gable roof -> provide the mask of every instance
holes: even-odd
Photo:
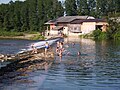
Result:
[[[52,29],[54,30],[63,30],[63,26],[57,26]]]
[[[67,22],[65,23],[70,22],[76,19],[87,19],[91,18],[94,19],[94,17],[88,16],[64,16],[59,18],[55,21],[60,22]]]
[[[45,23],[46,24],[50,24],[63,23],[69,23],[74,20],[77,19],[96,19],[94,17],[90,16],[62,16],[64,17],[60,17],[55,20],[51,20]]]
[[[70,22],[72,24],[79,24],[85,22],[107,22],[103,19],[76,19]]]
[[[56,24],[56,20],[49,20],[49,21],[44,24]]]

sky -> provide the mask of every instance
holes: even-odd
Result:
[[[10,0],[0,0],[0,4],[3,3],[9,3],[9,1],[12,1]],[[26,1],[24,0],[18,0],[20,1]],[[17,0],[11,0],[13,1],[17,1]],[[63,0],[58,0],[61,1],[65,1]]]
[[[10,0],[0,0],[0,3],[9,3],[9,1],[12,1]],[[18,0],[11,0],[13,1],[17,1]],[[26,1],[24,0],[19,0],[22,1]]]

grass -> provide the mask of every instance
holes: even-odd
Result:
[[[41,35],[32,35],[34,36],[29,39],[33,40],[45,40],[45,37]]]
[[[10,32],[6,31],[0,31],[0,36],[8,36],[12,37],[17,36],[24,36],[24,33],[22,32],[16,32],[8,31]]]
[[[12,38],[16,39],[14,38],[19,39],[17,38],[22,39],[36,40],[45,40],[45,37],[43,36],[38,32],[33,31],[29,32],[17,32],[13,31],[15,32],[11,31],[6,31],[0,30],[0,38]]]

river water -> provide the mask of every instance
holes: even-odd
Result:
[[[120,44],[119,42],[111,41],[96,41],[88,39],[67,39],[65,40],[66,44],[64,44],[65,50],[64,54],[62,58],[59,58],[59,56],[55,56],[55,58],[53,64],[46,70],[36,70],[32,72],[27,73],[27,75],[17,76],[15,77],[18,79],[11,80],[5,79],[4,82],[0,83],[0,90],[120,90]],[[26,47],[32,41],[21,41],[26,43],[22,44],[21,42],[18,42],[20,46],[22,46]],[[8,48],[4,46],[3,52],[7,51],[9,49],[5,49]],[[76,55],[78,51],[82,52],[80,56]],[[3,42],[4,41],[0,40],[0,45],[2,41]],[[12,43],[9,41],[8,39],[8,43]],[[12,41],[15,43],[16,45],[16,41]],[[73,43],[74,41],[74,45],[73,47]],[[69,53],[68,55],[65,53]]]

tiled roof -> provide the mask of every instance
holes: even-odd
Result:
[[[49,21],[44,24],[56,24],[56,20],[49,20]]]
[[[56,22],[70,22],[76,19],[87,19],[91,18],[94,19],[94,17],[88,16],[63,16],[65,17],[61,17],[56,20]]]
[[[56,26],[56,27],[52,29],[54,30],[59,30],[63,28],[63,26]]]
[[[74,24],[79,24],[85,22],[107,22],[103,19],[82,19],[84,20],[78,19],[76,19],[72,21],[69,23]]]
[[[90,16],[62,16],[64,17],[60,17],[55,20],[51,20],[45,23],[46,24],[52,24],[61,23],[59,22],[64,23],[68,23],[76,19],[82,19],[80,20],[85,19],[96,19],[94,17]]]

